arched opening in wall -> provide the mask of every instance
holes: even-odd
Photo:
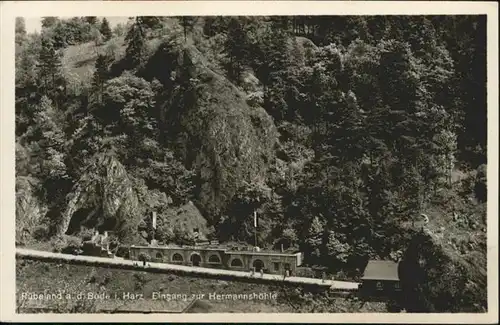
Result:
[[[163,260],[163,254],[161,252],[157,252],[156,255],[156,259]]]
[[[243,267],[243,263],[241,259],[237,258],[234,258],[231,262],[230,266],[233,267]]]
[[[200,266],[202,260],[200,255],[197,253],[193,253],[190,258],[190,260],[193,266]]]
[[[175,253],[174,255],[173,253],[172,260],[174,262],[183,262],[183,258],[181,254],[177,253]]]
[[[214,254],[212,255],[210,255],[208,261],[209,263],[220,264],[221,262],[220,257],[218,255]]]
[[[264,265],[263,261],[262,261],[258,259],[255,259],[253,263],[253,267],[254,267],[256,272],[259,272],[264,269]]]

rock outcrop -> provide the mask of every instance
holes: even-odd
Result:
[[[462,254],[440,242],[440,239],[429,232],[422,231],[414,236],[400,264],[400,272],[399,276],[404,294],[403,307],[409,312],[484,312],[487,308],[487,278],[485,248],[476,251],[472,251]]]
[[[246,102],[246,94],[221,75],[211,70],[204,56],[192,45],[170,45],[160,46],[158,52],[151,59],[156,62],[164,58],[165,71],[157,71],[154,77],[161,81],[163,76],[168,75],[176,80],[171,84],[163,77],[165,87],[174,87],[171,91],[169,101],[164,110],[164,128],[170,130],[170,138],[179,143],[177,150],[188,168],[193,168],[198,174],[200,187],[198,190],[196,203],[208,217],[218,217],[243,181],[250,182],[264,175],[274,154],[274,147],[278,139],[278,133],[272,119],[262,107],[256,106],[250,107]],[[171,85],[185,85],[189,79],[189,92],[185,86],[176,87]],[[148,76],[153,76],[154,71],[147,71]],[[175,57],[172,53],[176,53],[179,57]]]
[[[142,217],[142,212],[133,180],[129,176],[123,165],[111,154],[102,153],[94,157],[82,176],[77,182],[68,196],[68,204],[62,216],[61,222],[58,228],[58,233],[62,234],[77,231],[80,225],[113,230],[123,242],[130,242],[136,236],[137,226]]]
[[[40,225],[48,210],[48,207],[44,204],[36,197],[35,192],[39,185],[37,180],[31,177],[25,176],[16,176],[16,242],[24,242],[34,236],[35,227]]]

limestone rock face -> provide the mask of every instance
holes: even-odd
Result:
[[[272,119],[262,107],[250,107],[246,102],[246,96],[224,77],[215,74],[195,60],[193,63],[198,69],[199,78],[212,77],[209,82],[200,83],[196,106],[183,117],[183,122],[190,137],[192,152],[197,152],[193,163],[200,172],[202,186],[199,195],[199,202],[209,213],[217,216],[235,193],[242,181],[251,182],[257,178],[263,177],[273,154],[273,150],[278,138],[277,130]]]
[[[251,182],[255,179],[263,177],[274,154],[274,147],[278,140],[278,133],[272,119],[261,106],[249,106],[246,101],[246,94],[223,76],[211,70],[203,55],[192,45],[186,45],[176,49],[179,58],[172,60],[172,50],[165,57],[165,65],[171,66],[172,71],[162,72],[180,79],[174,84],[180,84],[189,79],[191,87],[190,94],[183,89],[173,90],[169,101],[181,107],[174,112],[166,110],[176,105],[165,105],[165,129],[172,130],[171,138],[181,143],[177,149],[188,168],[193,168],[198,174],[200,186],[195,201],[208,218],[218,217],[243,181]],[[157,61],[159,54],[154,56]]]
[[[37,182],[34,178],[26,176],[16,176],[16,241],[23,241],[34,234],[32,233],[36,226],[40,225],[40,221],[44,218],[48,210],[47,206],[41,202],[35,195],[35,191],[37,187]]]
[[[87,223],[97,227],[102,227],[114,230],[121,239],[125,241],[134,237],[141,215],[141,211],[133,180],[129,176],[123,165],[112,154],[100,154],[95,156],[68,196],[68,204],[62,216],[61,224],[58,229],[59,235],[71,231],[72,220],[76,226]],[[77,214],[77,220],[73,221]]]
[[[463,254],[458,250],[441,243],[439,237],[422,231],[414,236],[400,263],[399,275],[403,291],[406,292],[404,304],[407,312],[455,312],[467,310],[467,312],[483,312],[487,309],[486,292],[487,287],[486,256],[481,252],[487,249],[467,252]]]

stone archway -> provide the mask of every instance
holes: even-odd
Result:
[[[230,266],[232,267],[236,267],[240,268],[243,267],[243,263],[241,259],[239,258],[235,258],[231,260]]]
[[[171,260],[174,262],[178,263],[182,263],[184,260],[181,254],[177,253],[174,253],[172,256]]]
[[[252,265],[255,269],[256,272],[261,272],[259,271],[264,270],[265,266],[263,261],[259,259],[255,259],[257,260],[254,260]]]
[[[216,264],[221,264],[221,260],[218,254],[213,254],[209,256],[208,261],[209,263]]]
[[[193,266],[200,266],[202,261],[200,254],[196,253],[192,253],[190,257],[190,260]]]

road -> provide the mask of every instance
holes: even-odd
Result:
[[[16,248],[16,256],[20,258],[38,260],[43,260],[57,263],[82,264],[136,270],[157,273],[168,273],[175,272],[182,273],[193,276],[205,276],[213,278],[222,277],[226,278],[229,277],[235,280],[249,280],[253,279],[262,282],[267,282],[274,283],[282,281],[298,285],[312,285],[324,287],[328,287],[333,291],[354,291],[358,289],[359,283],[353,282],[317,279],[313,278],[299,277],[290,276],[283,280],[283,275],[263,274],[256,274],[252,276],[250,272],[245,272],[239,271],[198,267],[173,264],[148,262],[146,267],[142,266],[142,262],[115,257],[115,258],[100,257],[57,253],[20,248]]]

